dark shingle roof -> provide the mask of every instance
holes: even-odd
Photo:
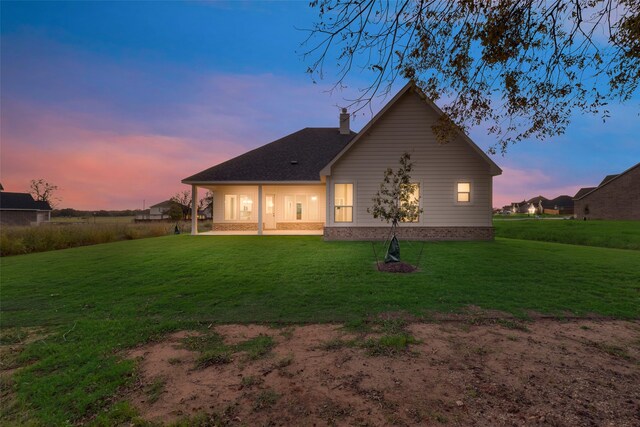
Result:
[[[570,196],[566,195],[562,195],[553,199],[548,202],[550,208],[555,208],[556,206],[559,208],[572,208],[574,205],[573,198]]]
[[[46,201],[36,201],[34,202],[38,210],[52,210],[52,208],[48,202]]]
[[[177,202],[169,199],[169,200],[164,201],[151,206],[150,207],[150,208],[165,207],[169,208],[174,204],[175,204],[179,206],[181,205]]]
[[[184,179],[183,183],[198,182],[231,182],[300,181],[320,181],[320,171],[347,145],[356,134],[352,132],[348,135],[341,135],[338,128],[305,128],[296,132],[203,171]]]
[[[548,199],[540,195],[527,200],[527,203],[539,203],[540,201],[544,202],[548,200]]]
[[[598,186],[599,187],[601,186],[612,179],[617,177],[620,174],[610,174],[612,175],[607,175],[601,182]]]
[[[595,189],[597,187],[586,187],[580,189],[573,198],[574,200],[580,198],[587,193]]]
[[[28,193],[22,193],[6,192],[2,191],[4,192],[0,192],[0,209],[28,210],[39,210],[38,206],[31,195]]]

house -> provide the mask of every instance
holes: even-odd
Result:
[[[171,200],[167,200],[151,206],[148,211],[142,214],[136,216],[136,221],[145,221],[166,220],[170,219],[169,211],[173,205],[178,206],[183,213],[187,210],[185,206],[175,201]]]
[[[544,213],[548,214],[557,215],[573,215],[574,211],[574,206],[573,197],[566,195],[562,195],[543,203]]]
[[[0,183],[0,224],[5,225],[19,225],[23,226],[36,225],[50,221],[51,212],[52,208],[47,201],[37,201],[28,193],[5,192]]]
[[[502,171],[487,155],[461,131],[447,144],[438,143],[432,129],[443,113],[413,83],[409,83],[358,133],[351,132],[349,125],[349,114],[343,108],[338,128],[306,128],[186,178],[182,182],[191,186],[194,208],[199,187],[212,192],[214,204],[212,226],[213,232],[228,231],[249,231],[260,235],[274,231],[303,230],[324,234],[325,240],[359,240],[382,239],[388,235],[389,226],[367,212],[387,168],[398,168],[401,154],[408,152],[414,165],[411,177],[416,189],[414,195],[423,210],[417,221],[400,224],[398,237],[420,240],[487,240],[493,238],[492,215],[492,179]],[[197,234],[197,218],[192,218],[192,231]]]
[[[573,198],[575,217],[583,219],[640,220],[640,162],[621,173],[606,176],[597,187],[591,187],[581,188]]]
[[[534,214],[539,215],[543,213],[554,215],[568,215],[573,214],[573,198],[566,195],[562,195],[552,199],[548,199],[540,195],[530,199],[512,203],[510,209],[512,213]]]

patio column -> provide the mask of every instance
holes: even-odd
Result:
[[[192,185],[192,189],[191,214],[191,235],[198,235],[198,214],[197,210],[198,204],[198,191],[196,185]]]
[[[262,198],[263,200],[262,191],[262,185],[258,185],[258,235],[262,235],[263,233],[263,213]]]

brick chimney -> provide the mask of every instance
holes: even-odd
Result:
[[[339,130],[341,135],[349,135],[350,133],[350,114],[348,113],[346,108],[342,108],[341,111],[339,118],[340,126]]]

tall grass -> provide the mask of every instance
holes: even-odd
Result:
[[[105,243],[123,240],[129,240],[162,236],[173,233],[174,224],[164,223],[123,223],[69,224],[44,224],[38,227],[20,226],[11,226],[3,227],[0,231],[0,256],[17,255]]]

